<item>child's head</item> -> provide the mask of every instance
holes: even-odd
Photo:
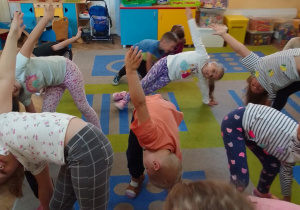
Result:
[[[0,185],[4,184],[4,183],[8,184],[9,188],[11,194],[17,197],[21,197],[22,195],[22,187],[24,176],[24,169],[23,167],[14,156],[14,155],[10,153],[7,155],[0,155]]]
[[[19,82],[15,80],[12,94],[13,97],[17,97],[19,94],[21,90],[21,86]]]
[[[174,185],[175,184],[181,180],[182,169],[182,165],[181,162],[177,156],[173,153],[168,150],[164,149],[165,150],[145,150],[143,156],[143,162],[148,174],[150,182],[155,186],[159,188],[165,189],[169,189],[173,187]]]
[[[176,46],[178,42],[178,38],[176,34],[172,32],[166,32],[162,37],[160,41],[159,48],[159,49],[164,51],[165,53],[169,53],[173,51]]]
[[[231,185],[227,183],[219,181],[207,180],[201,181],[183,181],[175,185],[169,193],[166,199],[164,206],[164,210],[196,210],[223,209],[246,210],[253,210],[254,208],[251,202]]]
[[[183,38],[184,40],[185,35],[184,31],[184,27],[181,25],[174,25],[171,30],[171,32],[174,32],[177,36],[180,42]]]
[[[265,104],[268,95],[266,90],[262,87],[256,78],[256,77],[251,75],[247,79],[248,86],[246,89],[246,104],[250,103],[259,104]]]
[[[222,64],[218,63],[214,61],[210,61],[204,65],[201,71],[202,71],[202,73],[205,78],[215,80],[219,80],[223,77],[225,70]]]

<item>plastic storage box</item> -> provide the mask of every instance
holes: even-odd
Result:
[[[299,23],[297,19],[286,19],[280,18],[282,19],[276,19],[274,25],[274,43],[280,47],[282,47],[292,38],[298,36],[299,28]],[[297,26],[298,24],[298,28]]]
[[[228,33],[240,42],[243,43],[244,43],[249,19],[241,15],[225,15],[224,18],[224,22],[226,26],[227,24],[228,29]]]
[[[199,30],[201,37],[203,43],[205,47],[222,47],[224,46],[224,42],[223,38],[217,35],[213,35],[214,31],[213,29],[209,28],[199,28],[198,26],[197,30]]]
[[[264,17],[265,18],[257,17],[249,17],[249,21],[248,30],[253,31],[273,31],[274,20],[272,18],[268,18]]]
[[[223,24],[223,18],[224,10],[210,9],[201,8],[200,11],[200,19],[199,23],[200,27],[207,27],[211,24],[213,23],[218,24]]]
[[[272,36],[274,31],[267,31],[269,32],[263,31],[251,31],[247,30],[246,37],[246,44],[251,45],[269,45],[271,42]]]

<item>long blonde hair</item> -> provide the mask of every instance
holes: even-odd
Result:
[[[243,194],[236,190],[236,188],[228,183],[223,182],[214,180],[205,180],[203,181],[183,181],[175,185],[169,193],[164,206],[164,210],[255,210],[252,204]]]

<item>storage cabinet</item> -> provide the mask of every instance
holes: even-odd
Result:
[[[184,28],[186,43],[187,45],[191,45],[193,44],[189,29],[188,23],[187,22],[187,18],[185,12],[185,8],[181,8],[183,9],[159,9],[158,12],[158,30],[157,39],[160,40],[164,33],[170,31],[173,25],[181,24]],[[195,9],[192,9],[193,17],[195,17]]]
[[[120,12],[121,34],[121,44],[124,45],[131,45],[135,44],[140,41],[146,39],[157,39],[157,32],[158,28],[157,21],[157,17],[158,12],[157,9],[121,9]]]
[[[78,24],[77,19],[77,15],[76,4],[74,3],[63,3],[63,15],[68,18],[69,22],[69,25],[72,30],[72,34],[74,37],[77,33]]]
[[[185,32],[186,44],[189,45],[193,44],[192,41],[189,29],[185,12],[185,8],[175,8],[171,6],[165,5],[160,5],[145,7],[125,7],[121,5],[120,8],[121,42],[122,45],[132,45],[144,39],[149,39],[160,40],[164,33],[170,31],[173,25],[181,24],[184,28]],[[195,8],[192,8],[193,15],[195,16]]]

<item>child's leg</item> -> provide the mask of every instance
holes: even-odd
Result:
[[[59,86],[47,87],[46,89],[44,98],[43,103],[42,112],[55,112],[61,98],[65,90],[65,87],[62,85],[57,85]]]
[[[222,123],[221,128],[224,144],[227,154],[228,160],[228,164],[230,171],[231,176],[230,177],[231,182],[235,185],[238,190],[242,191],[248,186],[249,182],[249,174],[247,160],[246,151],[246,147],[245,143],[246,139],[242,125],[242,121],[245,108],[240,108],[231,112],[224,118]]]
[[[139,143],[137,138],[135,134],[130,130],[128,141],[128,147],[126,153],[128,165],[129,172],[132,177],[138,179],[144,173],[143,156],[143,150]],[[132,116],[132,120],[131,123],[134,119]]]
[[[100,121],[95,111],[88,103],[86,96],[84,87],[84,83],[82,75],[77,65],[68,59],[67,60],[67,66],[65,80],[64,78],[63,84],[69,91],[79,111],[85,116],[87,121],[91,123],[97,127],[101,129],[100,122]]]
[[[275,157],[267,153],[253,141],[246,141],[246,144],[249,149],[253,152],[255,156],[259,159],[263,166],[263,168],[261,172],[259,182],[257,186],[257,189],[260,193],[265,194],[269,192],[270,187],[276,176],[279,172],[280,166],[280,161]]]
[[[64,207],[73,205],[76,199],[79,203],[80,209],[84,210],[97,209],[108,209],[109,193],[109,179],[113,162],[113,151],[110,142],[100,130],[91,124],[89,124],[70,140],[65,149],[66,159],[66,165],[62,166],[57,182],[54,194],[50,204],[51,209],[68,209]]]
[[[141,76],[143,79],[145,77],[147,73],[146,62],[147,61],[142,60],[140,64],[140,65],[137,70],[138,72]]]
[[[144,91],[145,95],[146,95],[150,94],[159,89],[165,86],[171,82],[171,81],[168,76],[167,60],[166,56],[165,58],[160,59],[150,70],[147,74],[141,81],[141,85]],[[125,97],[124,99],[128,102],[130,99],[130,97],[129,92]]]
[[[125,74],[126,76],[126,69],[124,65],[118,73],[117,73],[119,77],[120,78],[124,76]]]
[[[300,81],[297,81],[286,87],[278,91],[277,90],[277,94],[272,106],[274,108],[280,111],[285,105],[287,101],[289,96],[298,91],[300,91]]]

